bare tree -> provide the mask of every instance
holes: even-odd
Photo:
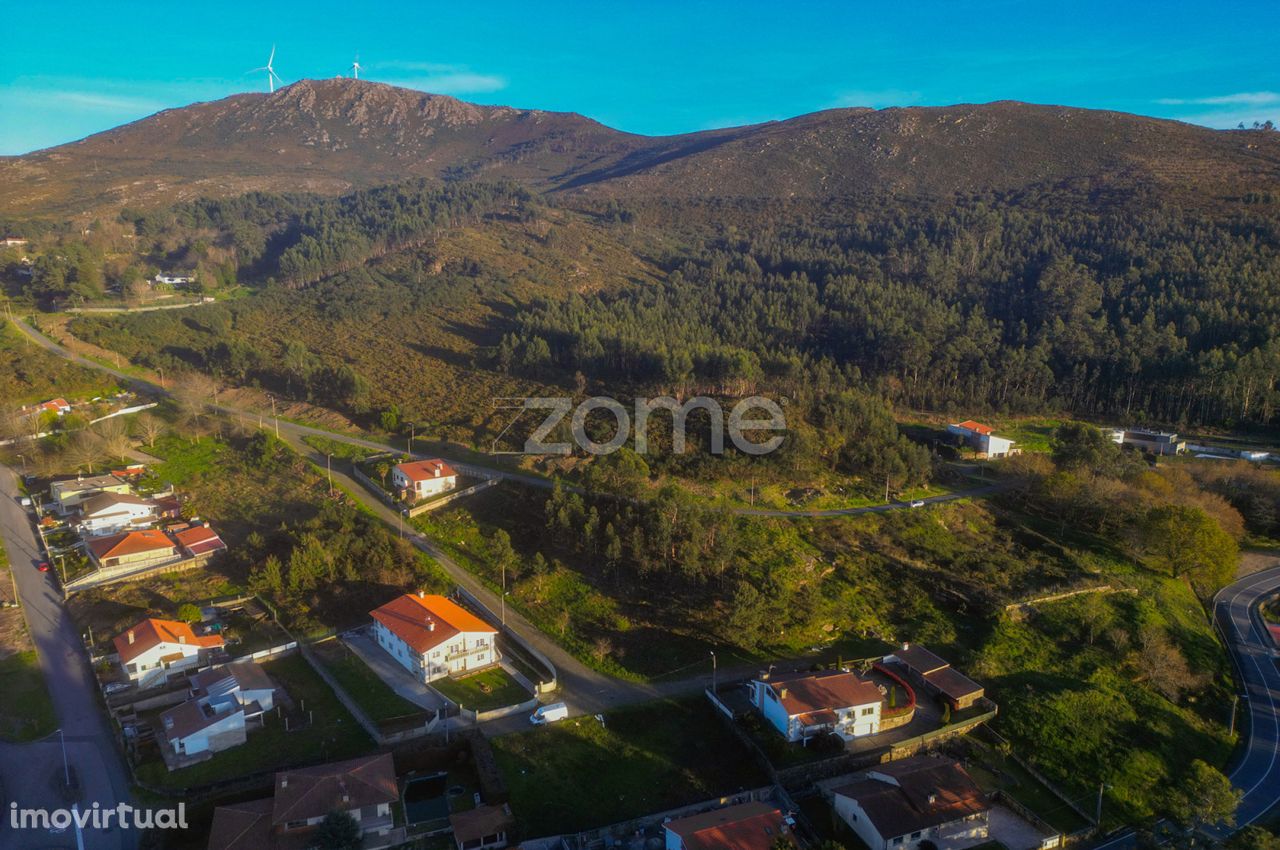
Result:
[[[90,431],[79,431],[68,447],[66,454],[67,461],[74,466],[75,470],[93,474],[94,468],[98,466],[103,462],[107,455],[100,437]]]
[[[204,373],[190,371],[177,376],[173,383],[172,394],[184,419],[199,427],[202,418],[206,413],[206,409],[213,401],[217,388],[214,379]]]
[[[123,460],[127,458],[132,447],[129,437],[126,424],[119,418],[111,418],[98,423],[93,429],[99,439],[103,452],[111,459]]]
[[[150,449],[165,431],[165,423],[158,417],[148,413],[143,413],[137,417],[136,424],[137,433]]]

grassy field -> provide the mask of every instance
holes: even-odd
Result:
[[[431,682],[431,687],[455,703],[474,711],[482,712],[517,704],[529,700],[533,695],[500,666],[460,678],[445,678]]]
[[[604,727],[592,717],[575,718],[523,733],[494,738],[492,744],[510,791],[512,807],[526,836],[578,831],[764,784],[767,780],[742,747],[721,724],[705,699],[684,701],[664,701],[606,714]]]
[[[0,323],[0,400],[7,404],[25,404],[38,402],[56,396],[72,399],[102,395],[115,388],[111,379],[93,370],[74,364],[39,347],[25,338],[6,320]]]
[[[376,724],[401,717],[422,713],[422,708],[400,696],[357,656],[338,640],[331,640],[315,645],[314,650],[324,665],[347,693]]]
[[[274,770],[285,767],[351,758],[373,749],[373,742],[341,704],[332,691],[299,654],[262,663],[263,668],[288,694],[295,706],[293,723],[303,722],[308,712],[313,720],[312,725],[286,732],[282,720],[273,713],[268,715],[265,728],[250,732],[246,744],[214,755],[210,760],[170,773],[158,759],[144,763],[137,768],[138,778],[143,782],[171,789],[190,788],[237,777]]]
[[[0,702],[0,739],[19,742],[35,740],[50,734],[57,726],[53,706],[46,688],[36,652],[30,650],[17,653],[0,660],[0,692],[5,696]]]
[[[322,454],[332,455],[335,460],[339,459],[354,461],[362,460],[380,452],[366,448],[319,435],[307,434],[301,438],[304,443]]]

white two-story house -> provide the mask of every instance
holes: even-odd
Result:
[[[379,645],[419,680],[426,682],[449,675],[457,675],[498,664],[499,656],[496,646],[497,631],[475,615],[443,596],[419,593],[403,595],[370,612],[374,622],[374,635]]]
[[[83,535],[96,537],[149,527],[157,520],[158,509],[155,502],[125,493],[102,492],[94,495],[80,503],[77,527]]]
[[[424,499],[455,488],[457,484],[457,473],[450,465],[439,459],[428,459],[397,464],[391,471],[392,482],[397,493],[410,502]]]
[[[832,790],[833,810],[862,840],[870,850],[912,850],[927,841],[939,850],[962,850],[988,841],[990,802],[962,766],[953,760],[934,756],[917,756],[879,765],[865,773],[863,778]]]
[[[196,636],[188,624],[182,622],[148,618],[114,638],[114,645],[119,657],[119,662],[126,676],[141,688],[163,684],[170,673],[196,668],[209,659],[214,651],[223,647],[224,641],[220,635]]]
[[[771,725],[790,742],[804,741],[822,734],[832,733],[846,739],[879,733],[883,695],[875,684],[855,673],[836,670],[784,675],[758,679],[750,683],[751,702]]]

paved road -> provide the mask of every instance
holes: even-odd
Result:
[[[33,565],[43,559],[28,514],[17,502],[19,491],[15,473],[0,465],[0,530],[14,575],[23,609],[67,747],[67,753],[82,786],[81,805],[101,804],[104,808],[131,801],[128,775],[103,711],[95,700],[96,687],[81,640],[48,573],[40,573]],[[64,771],[59,737],[55,735],[49,742],[22,745],[0,744],[0,776],[6,796],[4,824],[0,824],[0,848],[59,846],[68,839],[74,847],[74,836],[54,836],[7,829],[9,799],[24,807],[60,807],[55,779]],[[136,841],[115,830],[85,833],[85,847],[119,850],[136,845]]]
[[[1237,827],[1244,827],[1254,822],[1280,801],[1280,671],[1277,667],[1275,647],[1257,609],[1263,600],[1280,590],[1280,565],[1248,576],[1223,589],[1215,596],[1214,613],[1218,626],[1228,642],[1247,704],[1247,738],[1229,775],[1234,785],[1244,793],[1237,815]]]

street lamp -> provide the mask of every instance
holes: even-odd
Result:
[[[64,763],[64,779],[66,788],[70,789],[69,766],[66,753],[65,740],[65,735],[63,729],[59,727],[58,731],[60,738],[62,754],[62,758]]]
[[[712,693],[713,695],[717,693],[717,659],[714,651],[709,651],[712,663]]]

